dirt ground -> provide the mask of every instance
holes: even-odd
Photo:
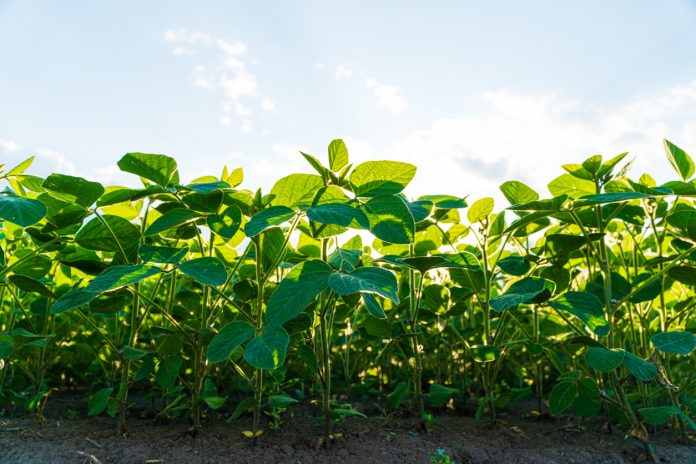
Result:
[[[318,419],[300,410],[284,417],[285,422],[279,430],[268,429],[255,443],[240,434],[249,427],[249,421],[242,419],[229,425],[221,418],[209,417],[197,438],[186,432],[190,425],[184,419],[156,425],[151,419],[133,418],[129,421],[129,433],[126,438],[116,433],[114,419],[103,417],[86,419],[81,411],[73,418],[60,418],[63,414],[50,414],[45,425],[29,417],[0,419],[0,464],[50,463],[102,464],[111,463],[166,464],[277,463],[300,464],[326,463],[345,464],[396,463],[429,463],[428,458],[441,448],[458,464],[579,464],[648,463],[640,443],[623,439],[624,431],[616,428],[610,433],[596,421],[579,422],[575,419],[543,419],[505,418],[493,427],[470,417],[446,413],[438,417],[428,433],[418,432],[418,421],[395,417],[386,422],[380,418],[350,418],[335,425],[335,431],[343,435],[327,449],[318,449],[316,445],[320,431]],[[678,445],[673,434],[665,432],[654,437],[655,449],[666,464],[696,464],[696,446]]]

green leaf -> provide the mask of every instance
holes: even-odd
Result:
[[[143,236],[151,236],[194,220],[200,217],[199,213],[183,208],[175,208],[168,211],[154,221],[144,232]]]
[[[373,235],[383,241],[395,244],[409,244],[413,242],[415,235],[415,221],[408,208],[401,198],[394,196],[377,196],[362,205],[363,210],[368,218],[370,229]]]
[[[214,214],[207,217],[207,224],[211,231],[227,240],[232,239],[239,229],[242,222],[242,213],[239,207],[232,205],[225,209],[221,214]]]
[[[247,237],[253,237],[272,227],[278,226],[291,219],[296,215],[295,211],[285,206],[272,206],[253,216],[245,226],[244,231]]]
[[[623,360],[623,365],[639,380],[646,382],[651,381],[658,373],[657,369],[655,365],[645,360],[630,352],[626,351],[625,352]]]
[[[110,396],[114,389],[110,387],[109,388],[105,388],[97,392],[91,396],[89,401],[88,408],[88,416],[95,416],[100,414],[106,409],[108,402]]]
[[[336,172],[340,170],[349,163],[349,159],[348,150],[343,140],[341,139],[337,139],[332,141],[329,145],[328,149],[329,161],[329,166],[332,171]]]
[[[177,268],[182,272],[192,278],[199,283],[203,285],[216,286],[222,285],[226,282],[228,275],[223,262],[219,259],[215,257],[201,257],[177,264]]]
[[[347,204],[335,203],[330,203],[313,206],[307,210],[307,216],[310,220],[325,224],[329,224],[358,229],[368,229],[370,225],[367,216],[359,209]]]
[[[272,204],[276,206],[284,206],[290,208],[296,208],[305,209],[311,205],[315,192],[324,186],[324,179],[320,176],[312,174],[292,174],[282,178],[275,183],[270,194],[274,196]]]
[[[298,401],[291,397],[287,395],[281,394],[276,395],[272,395],[268,397],[269,406],[275,408],[285,408],[289,407],[292,403],[297,403]]]
[[[512,255],[497,261],[497,266],[501,268],[505,272],[510,275],[521,276],[527,273],[531,268],[531,263],[520,256]]]
[[[394,195],[400,193],[411,181],[415,175],[416,171],[416,167],[408,163],[392,161],[368,161],[355,167],[350,176],[349,180],[354,193],[358,197],[370,197],[386,195]]]
[[[40,221],[47,213],[46,206],[41,202],[37,200],[0,193],[0,219],[8,221],[21,227],[26,227],[34,224]]]
[[[607,193],[587,195],[578,198],[574,203],[575,206],[590,206],[594,205],[605,204],[635,200],[652,198],[653,196],[648,194],[636,192],[616,192],[612,193]]]
[[[362,293],[361,295],[366,308],[371,315],[376,318],[381,319],[386,319],[386,315],[383,310],[376,298],[373,294],[369,293]]]
[[[577,393],[577,386],[575,382],[559,382],[554,387],[551,392],[549,399],[550,410],[551,414],[556,415],[568,408],[572,403]]]
[[[528,203],[535,201],[539,199],[539,194],[524,183],[517,181],[506,181],[499,188],[511,205],[516,205]]]
[[[284,361],[289,343],[289,336],[286,330],[282,328],[272,328],[264,328],[263,332],[254,338],[247,346],[244,352],[244,358],[252,367],[260,369],[274,369],[282,365]]]
[[[51,305],[51,314],[59,314],[79,307],[87,304],[98,296],[98,293],[87,291],[84,289],[73,289],[64,294]]]
[[[209,361],[215,363],[224,361],[238,348],[245,342],[252,338],[255,334],[255,328],[249,323],[242,321],[233,321],[224,326],[212,339],[207,349],[207,356]]]
[[[177,169],[177,164],[174,159],[165,155],[158,154],[128,153],[122,157],[117,164],[122,171],[134,174],[153,182],[163,187],[174,185],[179,183],[179,175]]]
[[[396,294],[398,290],[398,284],[395,275],[388,270],[376,267],[362,267],[355,270],[348,274],[334,273],[328,278],[328,286],[335,292],[340,295],[348,295],[360,292],[377,294],[398,304],[399,300]]]
[[[278,328],[301,313],[316,297],[319,293],[328,288],[328,280],[333,271],[329,265],[319,260],[307,260],[294,267],[282,280],[268,302],[266,310],[266,326],[273,328]]]
[[[695,169],[694,163],[688,154],[678,147],[666,139],[663,142],[667,157],[671,165],[684,181],[688,180],[689,178],[693,176]]]
[[[14,341],[11,335],[5,334],[0,334],[0,359],[4,360],[8,359],[13,350],[14,346]]]
[[[583,196],[596,194],[596,186],[593,182],[575,177],[569,174],[563,174],[552,181],[547,185],[551,194],[557,197],[562,195],[566,195],[573,200]]]
[[[405,202],[408,208],[416,223],[426,220],[431,213],[433,208],[433,203],[429,201],[425,200],[419,200],[412,202]]]
[[[231,189],[231,186],[226,182],[217,180],[219,181],[206,182],[194,183],[186,185],[185,189],[191,190],[197,193],[203,194],[210,193],[215,191],[222,190]]]
[[[56,298],[54,293],[40,281],[28,276],[17,274],[9,276],[9,281],[19,289],[25,292],[35,293],[50,298]]]
[[[165,264],[175,264],[180,262],[186,255],[189,251],[188,247],[179,248],[158,246],[146,244],[142,244],[138,250],[138,254],[142,260],[142,261],[147,262]]]
[[[670,277],[679,282],[686,285],[692,286],[696,286],[696,268],[690,266],[676,266],[669,269],[668,273]]]
[[[133,224],[127,220],[118,216],[109,215],[105,215],[100,217],[96,217],[91,220],[80,229],[75,236],[75,241],[84,248],[91,250],[117,252],[122,249],[125,250],[140,241],[140,230]]]
[[[652,425],[662,425],[666,423],[674,416],[680,416],[684,414],[679,408],[672,406],[660,406],[656,407],[641,408],[638,410],[642,417],[645,423]]]
[[[149,354],[147,351],[140,349],[127,346],[126,345],[123,349],[123,354],[124,358],[132,360],[139,360],[145,358]]]
[[[610,350],[600,347],[589,347],[585,353],[585,360],[589,367],[601,372],[610,372],[620,366],[623,362],[625,354],[624,350],[615,350],[617,349]]]
[[[121,265],[113,266],[107,269],[91,281],[84,289],[85,292],[89,292],[97,294],[115,290],[133,284],[160,273],[161,269],[155,266],[141,264],[139,265]]]
[[[651,301],[657,297],[662,290],[661,279],[656,279],[647,285],[643,286],[642,283],[652,278],[652,275],[648,273],[642,273],[634,278],[631,284],[633,288],[641,288],[630,298],[630,302],[635,304],[648,301]]]
[[[507,209],[514,211],[524,211],[547,212],[557,212],[561,211],[564,202],[568,199],[568,195],[563,194],[550,199],[537,200],[522,204],[517,204],[510,207]]]
[[[503,295],[490,300],[490,307],[497,311],[502,312],[514,308],[520,304],[528,304],[541,302],[549,298],[554,287],[553,283],[545,279],[532,277],[526,277],[513,283]]]
[[[177,377],[182,365],[182,359],[178,356],[166,358],[159,363],[158,369],[155,377],[158,384],[165,389],[172,389],[176,382]]]
[[[46,178],[42,184],[42,188],[48,192],[53,197],[69,203],[75,203],[87,208],[94,204],[105,191],[104,187],[99,182],[90,182],[83,178],[59,174],[52,174]]]
[[[549,302],[550,306],[557,310],[567,311],[580,319],[596,334],[600,336],[605,336],[609,333],[610,327],[605,318],[602,303],[598,300],[596,296],[588,292],[584,292],[570,291]]]
[[[432,407],[439,407],[445,405],[451,398],[453,396],[461,393],[459,389],[458,389],[437,384],[430,384],[429,391],[431,402]]]
[[[431,203],[435,208],[442,209],[462,209],[467,207],[468,205],[465,198],[461,198],[450,195],[435,194],[437,195],[425,195],[418,198],[417,202],[427,202]]]
[[[654,334],[651,338],[655,348],[663,352],[675,354],[688,355],[696,348],[696,335],[690,332],[682,331],[672,331]]]
[[[494,206],[494,199],[489,197],[485,197],[487,198],[482,198],[474,202],[470,207],[467,213],[467,217],[470,223],[472,224],[481,222],[489,216],[493,212]]]

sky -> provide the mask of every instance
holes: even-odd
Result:
[[[636,159],[631,175],[649,172],[660,182],[675,178],[661,148],[664,137],[696,155],[696,1],[668,0],[657,2],[647,0],[562,2],[554,1],[245,1],[72,1],[0,0],[0,163],[12,164],[34,154],[38,158],[31,172],[41,176],[56,171],[116,185],[131,185],[138,180],[117,170],[116,163],[127,152],[165,153],[177,159],[184,180],[221,172],[223,166],[244,168],[246,188],[268,191],[277,179],[293,172],[313,172],[297,152],[301,150],[326,160],[329,141],[344,138],[353,162],[383,159],[405,160],[418,166],[418,173],[406,192],[410,197],[439,193],[477,198],[500,195],[497,186],[507,180],[522,180],[548,197],[547,183],[563,172],[560,164],[580,162],[597,152],[609,157],[628,150]]]

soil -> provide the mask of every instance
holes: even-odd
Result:
[[[320,421],[299,407],[282,417],[285,423],[276,431],[266,426],[265,433],[255,441],[243,437],[241,432],[249,428],[249,422],[243,418],[229,425],[220,417],[208,417],[201,433],[194,437],[188,432],[189,424],[183,419],[158,424],[151,419],[130,418],[127,437],[116,434],[114,420],[108,417],[84,418],[83,412],[72,413],[76,418],[65,418],[66,414],[48,413],[45,425],[30,417],[0,419],[0,464],[49,463],[103,464],[110,463],[166,464],[277,463],[307,464],[318,463],[352,464],[389,463],[429,463],[428,457],[441,448],[456,464],[571,464],[648,463],[648,459],[639,442],[624,439],[625,430],[607,431],[600,422],[574,419],[505,418],[493,425],[449,412],[438,416],[428,432],[419,429],[418,421],[406,418],[349,418],[334,425],[334,431],[343,435],[327,448],[316,447],[320,433]],[[665,464],[696,464],[696,446],[677,445],[674,433],[665,432],[653,435],[655,449]]]

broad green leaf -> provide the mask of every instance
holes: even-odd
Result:
[[[556,415],[567,409],[571,405],[577,394],[577,386],[575,382],[560,382],[555,385],[550,394],[549,401],[550,410],[551,414]]]
[[[688,355],[696,348],[696,335],[690,332],[682,331],[672,331],[668,332],[657,333],[650,338],[657,349],[663,352],[675,354]]]
[[[158,384],[165,389],[171,389],[175,387],[176,380],[182,365],[182,359],[178,356],[166,358],[159,363],[158,369],[155,377]]]
[[[673,267],[668,271],[669,276],[675,280],[683,284],[691,286],[696,286],[696,268],[691,266],[682,265]]]
[[[98,296],[98,293],[87,291],[84,289],[73,289],[64,294],[51,305],[51,314],[59,314],[79,307],[87,304]]]
[[[42,202],[37,200],[0,193],[0,219],[8,221],[21,227],[26,227],[34,224],[40,221],[47,213],[46,207]]]
[[[212,339],[207,349],[207,354],[208,360],[214,363],[224,361],[238,348],[245,342],[252,338],[255,334],[255,328],[249,323],[242,321],[233,321],[224,326]]]
[[[347,204],[337,203],[330,203],[313,206],[307,210],[307,216],[310,220],[324,224],[328,224],[357,229],[369,229],[369,223],[368,219],[363,211]]]
[[[223,262],[219,259],[215,257],[203,257],[197,258],[177,264],[177,268],[183,273],[192,278],[199,283],[204,285],[215,286],[223,285],[226,282],[228,275]]]
[[[368,161],[355,167],[350,176],[349,180],[354,193],[358,197],[372,197],[386,195],[394,195],[400,193],[411,181],[415,175],[416,171],[416,167],[407,163],[392,161]]]
[[[124,265],[112,266],[93,279],[83,290],[97,294],[115,290],[133,284],[160,273],[161,269],[155,266],[141,264],[139,265]]]
[[[348,150],[343,140],[341,139],[337,139],[332,141],[329,145],[328,149],[329,161],[329,166],[332,171],[336,172],[340,170],[349,163],[349,159]]]
[[[397,244],[409,244],[413,242],[415,235],[415,221],[408,208],[401,198],[394,196],[377,196],[362,205],[363,210],[369,221],[370,230],[374,236],[386,242]]]
[[[247,237],[253,237],[272,227],[278,226],[291,219],[296,215],[295,211],[285,206],[272,206],[253,216],[246,224],[244,228],[244,232]]]
[[[658,373],[656,366],[649,362],[630,352],[626,351],[625,352],[623,360],[623,365],[639,380],[646,382],[651,381]]]
[[[96,217],[92,219],[79,230],[75,236],[75,241],[80,245],[87,249],[91,250],[117,252],[121,250],[125,250],[139,242],[141,236],[140,231],[136,226],[127,220],[118,216],[106,215],[100,217]]]
[[[390,255],[385,255],[376,261],[380,262],[384,262],[394,266],[418,270],[421,274],[430,270],[440,268],[451,268],[462,267],[474,270],[479,269],[479,263],[475,256],[468,252],[461,252],[454,254],[442,254],[431,256],[405,257]]]
[[[166,212],[146,228],[143,235],[146,236],[151,236],[194,220],[200,217],[199,213],[183,208],[175,208]]]
[[[587,195],[581,197],[576,200],[574,204],[576,206],[590,206],[594,205],[605,204],[635,200],[652,198],[652,195],[636,192],[617,192],[613,193],[607,193]]]
[[[467,212],[467,217],[470,223],[472,224],[481,222],[489,216],[493,212],[494,204],[494,199],[489,197],[485,197],[487,198],[482,198],[476,201],[472,204]]]
[[[23,161],[8,171],[5,175],[8,177],[13,176],[17,176],[24,173],[32,164],[36,156],[32,156],[27,159]],[[3,164],[0,164],[0,174],[2,174]]]
[[[642,417],[644,422],[651,425],[664,425],[675,416],[685,417],[685,413],[680,409],[674,406],[659,406],[657,407],[653,407],[641,408],[638,410]],[[691,425],[694,422],[689,421]]]
[[[163,187],[179,184],[179,175],[177,169],[177,164],[174,159],[165,155],[158,154],[128,153],[121,158],[117,164],[122,171],[134,174],[153,182]]]
[[[272,395],[268,397],[269,406],[275,408],[285,408],[289,407],[292,403],[297,403],[298,401],[291,397],[287,395],[281,394],[276,395]]]
[[[655,279],[646,285],[642,283],[647,281],[653,277],[650,273],[642,273],[635,277],[631,283],[632,287],[636,289],[641,288],[630,299],[630,303],[639,303],[653,300],[659,295],[662,290],[662,285],[660,279]]]
[[[522,256],[512,255],[497,261],[497,266],[501,268],[506,274],[517,276],[521,276],[527,273],[531,269],[531,265],[529,261],[525,260]]]
[[[250,341],[244,352],[244,358],[252,367],[260,369],[274,369],[282,365],[285,359],[287,348],[289,344],[289,336],[286,330],[282,328],[266,327],[263,332]]]
[[[577,178],[569,174],[563,174],[548,184],[549,191],[556,197],[564,195],[572,199],[576,199],[588,195],[593,195],[597,193],[594,182]]]
[[[110,387],[109,388],[105,388],[97,392],[91,396],[89,401],[88,408],[88,416],[95,416],[100,414],[106,409],[108,402],[110,396],[114,389]]]
[[[301,313],[316,297],[319,293],[328,288],[328,280],[333,271],[329,265],[319,260],[307,260],[294,267],[282,280],[268,302],[266,310],[266,326],[272,328],[281,326]]]
[[[335,292],[340,295],[348,295],[360,292],[377,294],[398,304],[398,298],[396,294],[398,290],[398,284],[395,275],[388,270],[376,267],[362,267],[355,270],[348,274],[334,273],[328,278],[328,286]]]
[[[513,283],[506,291],[503,295],[490,300],[490,307],[497,311],[502,312],[514,308],[520,304],[525,304],[538,303],[544,301],[550,297],[554,287],[553,283],[545,279],[532,277],[526,277]]]
[[[165,264],[175,264],[180,262],[185,257],[189,250],[188,247],[179,248],[158,246],[146,244],[142,244],[138,250],[138,254],[142,260],[142,261],[147,262]]]
[[[76,203],[86,208],[94,204],[105,191],[104,187],[100,184],[96,182],[91,182],[79,177],[70,176],[61,174],[52,174],[46,178],[42,184],[42,188],[48,192],[51,196],[70,203]]]
[[[511,205],[516,205],[529,203],[539,199],[539,194],[524,183],[517,181],[508,181],[499,186],[501,191]]]
[[[439,407],[444,405],[450,400],[452,396],[457,395],[462,392],[458,389],[437,384],[431,384],[429,388],[429,392],[431,401],[431,405],[435,407]]]
[[[369,313],[374,317],[381,319],[385,319],[386,315],[383,310],[376,298],[373,294],[369,293],[362,293],[362,298],[366,308]]]
[[[430,215],[432,211],[433,207],[433,202],[426,200],[417,200],[413,202],[405,202],[408,208],[416,223],[426,220]]]
[[[3,360],[8,359],[13,350],[14,346],[14,341],[11,335],[5,334],[0,334],[0,359]]]
[[[40,281],[28,276],[17,274],[12,274],[8,280],[19,289],[25,292],[35,293],[50,298],[56,298],[54,293]]]
[[[296,208],[305,209],[311,205],[316,191],[324,186],[324,179],[320,176],[312,174],[292,174],[282,178],[275,183],[270,194],[274,196],[272,204],[276,206],[282,206],[290,208]]]
[[[124,358],[132,360],[138,360],[142,359],[147,356],[150,352],[140,349],[127,346],[126,345],[123,349],[123,354]]]
[[[563,194],[550,199],[537,200],[522,204],[513,205],[507,209],[514,211],[526,211],[547,212],[557,212],[562,210],[563,204],[570,196]]]
[[[227,182],[216,180],[217,181],[195,183],[189,184],[185,186],[185,189],[191,190],[197,193],[203,193],[201,194],[210,193],[215,191],[222,190],[231,189],[231,187]]]
[[[468,205],[465,198],[461,198],[449,195],[436,194],[438,195],[425,195],[418,198],[417,202],[424,201],[430,202],[435,208],[444,209],[459,209],[466,208]]]
[[[570,291],[547,303],[555,309],[569,312],[581,320],[596,334],[600,336],[605,336],[609,333],[610,327],[608,322],[606,321],[602,304],[595,295],[587,292]]]
[[[683,180],[685,181],[694,175],[695,168],[694,163],[689,155],[680,148],[669,141],[665,139],[663,141],[665,152],[670,163]]]
[[[625,354],[624,350],[610,350],[600,347],[589,347],[585,353],[585,359],[589,367],[601,372],[610,372],[620,366],[623,362]]]
[[[207,226],[217,235],[227,240],[232,239],[239,229],[242,222],[242,213],[239,207],[235,205],[231,205],[225,209],[221,214],[214,214],[207,217]]]

